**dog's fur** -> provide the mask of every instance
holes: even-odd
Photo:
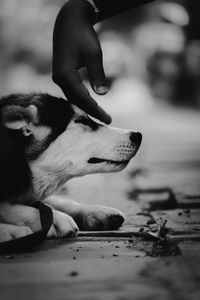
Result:
[[[47,94],[36,94],[26,95],[16,94],[5,97],[0,100],[0,242],[23,236],[41,229],[39,211],[30,205],[36,201],[42,201],[49,205],[53,208],[53,224],[49,232],[48,237],[56,237],[75,236],[79,228],[83,230],[116,229],[120,227],[124,220],[123,214],[117,210],[109,207],[83,205],[67,200],[65,195],[59,192],[65,182],[73,177],[80,176],[91,173],[112,172],[122,170],[136,153],[141,143],[141,134],[109,127],[95,122],[79,109],[63,99],[54,97]]]

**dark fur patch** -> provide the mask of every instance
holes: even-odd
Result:
[[[30,187],[31,183],[31,176],[28,164],[25,157],[23,142],[21,138],[21,134],[12,130],[5,130],[0,124],[0,201],[10,200],[13,199],[17,202],[18,196],[22,193],[26,193]]]
[[[7,96],[0,99],[0,113],[5,106],[12,106],[14,105],[23,107],[27,107],[30,105],[34,105],[38,108],[39,116],[39,125],[44,125],[52,128],[52,134],[53,138],[55,138],[64,131],[71,119],[74,113],[73,109],[69,103],[65,100],[61,98],[57,98],[52,96],[48,94],[14,94]]]
[[[47,94],[32,94],[28,95],[18,94],[14,94],[0,99],[0,201],[17,201],[21,195],[30,194],[31,186],[31,172],[29,167],[28,160],[34,159],[47,148],[50,143],[54,140],[65,130],[71,119],[74,113],[73,109],[68,102],[63,99],[54,97]],[[51,128],[52,132],[46,141],[42,145],[42,143],[37,147],[34,143],[33,137],[24,137],[20,130],[17,130],[6,128],[3,123],[2,116],[3,108],[17,105],[25,108],[30,105],[34,105],[38,108],[39,118],[39,126],[43,125]],[[32,143],[34,146],[35,152],[31,153],[27,156],[27,149],[31,148]]]
[[[95,122],[91,119],[90,118],[85,116],[81,116],[79,119],[75,120],[75,123],[80,123],[86,126],[87,126],[94,131],[98,130],[102,125]]]

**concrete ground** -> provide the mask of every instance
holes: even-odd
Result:
[[[200,143],[199,134],[200,122],[199,113],[187,110],[182,110],[166,107],[161,107],[145,113],[135,114],[131,112],[123,116],[115,114],[114,125],[124,128],[136,128],[143,132],[143,144],[137,156],[124,172],[113,174],[99,174],[71,180],[68,185],[69,193],[75,199],[82,202],[107,205],[120,209],[126,214],[126,221],[121,230],[111,233],[100,233],[98,237],[88,233],[88,237],[80,235],[77,239],[48,241],[38,250],[30,253],[18,254],[0,256],[0,300],[20,300],[27,299],[31,300],[82,299],[88,300],[107,299],[111,300],[140,299],[168,299],[200,299],[200,217]],[[155,221],[158,217],[166,218],[169,230],[168,234],[173,242],[172,248],[166,249],[155,248],[154,238],[141,237],[137,234],[141,228],[152,230],[156,226]]]

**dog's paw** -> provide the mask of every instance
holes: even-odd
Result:
[[[76,237],[78,232],[78,226],[70,216],[66,214],[56,210],[53,210],[53,224],[50,229],[48,233],[48,238],[57,238],[72,237]]]
[[[119,228],[123,223],[125,218],[124,217],[123,213],[116,209],[108,207],[98,206],[89,206],[84,208],[83,212],[81,214],[81,218],[80,222],[82,231],[83,230],[93,231],[104,230],[115,230]]]
[[[27,226],[19,226],[8,224],[0,224],[0,242],[4,242],[19,238],[33,233],[33,231]]]

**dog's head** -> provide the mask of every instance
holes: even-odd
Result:
[[[86,114],[75,106],[70,105],[67,101],[44,94],[27,96],[15,95],[5,98],[0,102],[1,120],[3,127],[7,129],[9,136],[15,136],[15,139],[24,153],[33,173],[33,177],[37,177],[37,181],[44,179],[50,181],[56,178],[56,182],[61,181],[61,183],[72,177],[79,176],[91,173],[108,172],[120,171],[127,165],[130,160],[136,153],[141,143],[142,136],[141,133],[118,129],[95,122]]]

